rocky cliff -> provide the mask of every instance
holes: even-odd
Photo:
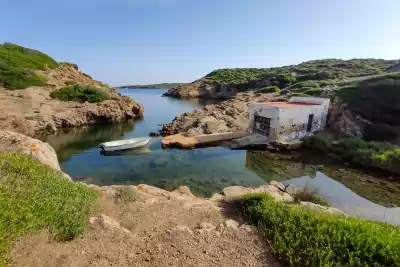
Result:
[[[69,63],[58,63],[40,52],[14,45],[0,45],[0,127],[4,130],[11,130],[33,136],[45,133],[52,133],[63,127],[73,127],[88,124],[118,121],[143,116],[143,107],[130,98],[120,95],[114,88],[93,79],[87,74],[80,72],[77,65]],[[90,85],[104,92],[108,99],[99,103],[60,101],[51,97],[50,93],[54,90],[73,84]],[[10,76],[10,71],[16,75]]]

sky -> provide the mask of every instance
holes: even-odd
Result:
[[[10,42],[39,50],[48,54],[59,61],[66,61],[78,64],[80,69],[96,79],[114,86],[124,85],[169,82],[190,82],[203,76],[215,69],[224,68],[253,67],[273,67],[300,63],[308,60],[328,58],[375,58],[396,59],[400,58],[400,0],[394,0],[192,0],[13,0],[2,2],[0,21],[0,42]]]

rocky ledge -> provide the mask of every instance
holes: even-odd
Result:
[[[31,136],[35,136],[45,133],[52,133],[61,128],[70,127],[74,127],[88,124],[121,121],[126,119],[143,117],[143,107],[135,102],[130,98],[125,96],[121,96],[116,90],[100,82],[94,80],[89,76],[79,71],[77,65],[62,63],[57,68],[38,72],[47,78],[47,82],[46,86],[34,87],[18,90],[7,90],[0,87],[0,125],[1,129],[15,131]],[[65,86],[71,82],[79,84],[95,86],[110,95],[110,99],[99,103],[90,103],[66,102],[57,100],[49,97],[52,90]]]
[[[217,104],[207,105],[199,109],[176,116],[174,120],[170,123],[164,125],[160,133],[164,135],[170,135],[180,133],[189,136],[193,136],[201,134],[208,134],[246,130],[248,125],[248,104],[251,103],[272,101],[277,98],[277,94],[271,93],[261,93],[247,92],[245,93],[238,93],[235,97]]]

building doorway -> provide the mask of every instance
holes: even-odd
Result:
[[[311,132],[314,118],[314,114],[309,114],[307,127],[306,131],[309,132]]]
[[[267,137],[269,137],[270,133],[270,129],[271,119],[269,118],[263,117],[256,115],[255,114],[254,119],[253,133],[257,133]]]

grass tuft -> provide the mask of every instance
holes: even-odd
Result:
[[[55,240],[64,241],[70,240],[82,233],[85,229],[89,214],[98,196],[99,195],[85,185],[78,183],[74,183],[66,179],[61,175],[48,167],[32,159],[27,154],[0,152],[0,265],[6,261],[6,256],[11,244],[19,237],[44,229],[49,229],[50,234]]]
[[[132,188],[125,186],[126,187],[121,187],[117,188],[115,198],[117,202],[127,203],[136,201],[138,198],[138,192]]]
[[[253,194],[245,196],[236,202],[237,207],[251,224],[259,226],[264,233],[273,251],[277,256],[295,266],[399,266],[400,260],[400,229],[393,226],[355,218],[344,218],[309,210],[297,205],[290,205],[274,201],[272,197],[266,194]]]

